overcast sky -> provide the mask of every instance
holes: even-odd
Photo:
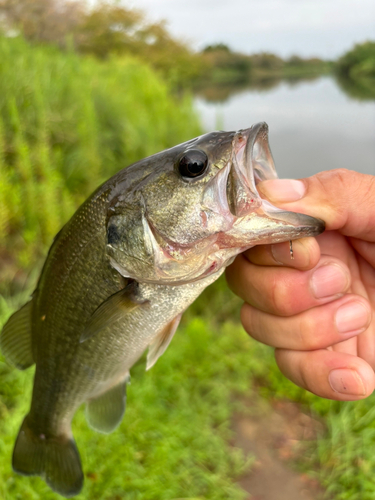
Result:
[[[166,20],[170,30],[174,35],[188,40],[194,48],[199,49],[209,44],[221,42],[228,44],[232,49],[247,53],[267,51],[286,57],[295,54],[308,57],[315,56],[334,59],[352,47],[354,43],[362,42],[369,39],[375,40],[375,0],[190,0],[186,1],[176,0],[124,0],[124,4],[144,10],[150,20]]]

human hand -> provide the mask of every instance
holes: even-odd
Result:
[[[261,195],[280,208],[307,214],[325,220],[327,230],[316,238],[306,238],[293,242],[294,261],[290,259],[289,242],[254,247],[239,256],[227,270],[227,278],[230,288],[245,301],[240,315],[244,328],[253,338],[276,348],[275,353],[277,363],[284,375],[298,385],[322,397],[344,401],[362,399],[372,393],[375,387],[375,317],[371,317],[375,306],[375,177],[341,169],[321,173],[300,181],[290,180],[271,180],[260,183],[257,187]]]

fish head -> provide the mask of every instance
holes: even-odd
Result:
[[[276,243],[319,234],[324,230],[324,221],[306,215],[282,210],[261,198],[257,190],[257,184],[264,180],[278,178],[268,142],[268,125],[260,122],[250,128],[233,132],[215,132],[207,134],[150,157],[124,170],[115,186],[108,213],[107,234],[107,252],[112,266],[124,276],[143,282],[170,284],[182,284],[192,282],[218,272],[232,262],[236,255],[255,245]]]

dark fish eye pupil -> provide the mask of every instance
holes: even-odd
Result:
[[[178,166],[180,174],[184,177],[189,178],[194,178],[199,176],[203,174],[207,168],[208,160],[207,155],[203,151],[197,150],[189,150],[180,158]]]

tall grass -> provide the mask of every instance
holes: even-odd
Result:
[[[199,134],[200,128],[189,99],[173,97],[168,87],[147,65],[129,57],[102,62],[89,58],[83,58],[72,53],[64,54],[51,47],[31,47],[21,38],[0,38],[0,249],[16,252],[22,265],[28,265],[40,248],[50,243],[53,236],[82,200],[104,180],[126,165]]]
[[[168,351],[149,372],[145,372],[145,359],[132,368],[132,382],[128,389],[127,410],[120,428],[108,436],[94,432],[88,427],[81,409],[74,418],[73,431],[80,451],[85,472],[85,487],[76,500],[175,500],[184,498],[194,500],[244,500],[246,495],[234,482],[252,463],[240,450],[230,446],[230,418],[236,406],[233,393],[250,395],[251,391],[251,380],[248,375],[252,367],[260,364],[239,324],[227,323],[217,329],[201,318],[191,318],[184,321]],[[11,455],[18,429],[29,406],[33,368],[23,372],[10,368],[0,356],[0,499],[5,500],[59,500],[60,496],[52,492],[40,478],[18,476],[11,470]],[[15,300],[5,300],[0,298],[0,327],[16,304]]]

